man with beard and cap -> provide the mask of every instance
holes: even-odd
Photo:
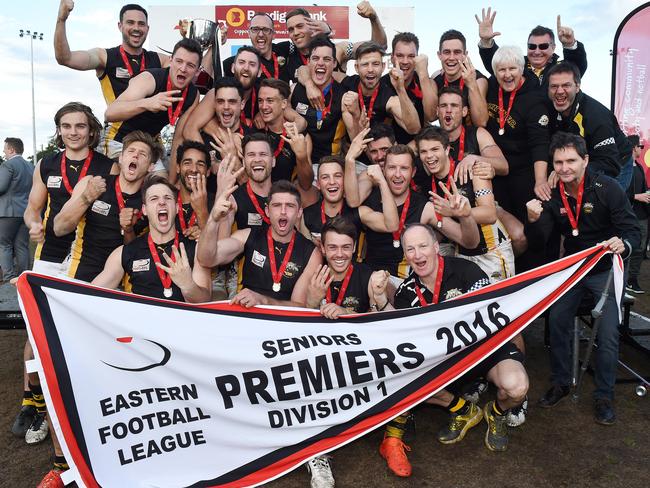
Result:
[[[315,243],[320,242],[322,229],[326,223],[337,216],[342,216],[355,226],[357,236],[361,235],[362,227],[370,228],[378,232],[395,232],[400,224],[394,200],[380,167],[376,165],[368,169],[368,174],[374,185],[380,188],[382,208],[378,211],[373,210],[363,205],[353,209],[347,205],[344,198],[344,159],[340,156],[326,156],[321,159],[318,170],[317,186],[321,194],[321,201],[305,208],[300,226],[301,232]]]
[[[54,219],[54,232],[58,235],[65,235],[76,229],[76,236],[72,246],[71,259],[67,275],[73,278],[90,282],[103,270],[106,261],[114,249],[135,239],[138,234],[144,230],[147,224],[141,217],[142,198],[140,188],[144,179],[152,168],[159,155],[161,148],[150,135],[136,130],[125,137],[122,153],[119,160],[120,171],[119,175],[103,176],[85,176],[75,187],[71,197]]]
[[[433,78],[435,91],[437,98],[444,87],[457,87],[467,102],[469,109],[469,114],[466,118],[467,125],[484,126],[487,122],[488,116],[486,99],[487,87],[487,78],[479,71],[475,69],[467,53],[465,36],[457,30],[448,30],[442,34],[439,43],[438,57],[441,63],[442,70]]]
[[[192,81],[201,63],[202,51],[197,42],[189,39],[183,39],[174,46],[169,67],[164,69],[148,69],[135,77],[124,92],[107,107],[105,117],[111,124],[106,133],[105,142],[114,150],[121,149],[122,140],[125,135],[135,130],[141,130],[155,137],[159,135],[161,130],[168,125],[175,126],[178,132],[175,137],[179,137],[186,119],[199,102],[199,94]],[[162,162],[158,162],[156,170],[163,170]]]
[[[187,140],[177,148],[179,190],[177,200],[176,228],[180,229],[184,236],[194,240],[199,238],[201,230],[205,225],[211,208],[214,202],[214,194],[207,191],[207,178],[210,161],[208,149],[202,142]]]
[[[388,310],[424,307],[442,302],[481,288],[489,283],[489,279],[477,264],[456,257],[444,257],[440,255],[436,234],[430,226],[416,223],[406,227],[401,239],[407,261],[413,270],[395,292],[394,303],[389,303],[385,280],[382,288],[373,288],[374,300]],[[453,444],[461,441],[469,429],[477,425],[483,417],[488,425],[484,440],[486,447],[492,451],[505,451],[508,446],[508,434],[505,415],[509,409],[523,402],[530,382],[523,364],[523,354],[511,343],[507,343],[467,373],[465,377],[486,376],[497,388],[496,400],[488,402],[483,409],[457,395],[446,388],[438,392],[427,401],[443,407],[450,412],[450,423],[438,433],[437,438],[442,444]],[[388,423],[379,451],[391,470],[398,476],[407,477],[411,475],[411,466],[405,451],[411,451],[402,441],[409,413],[405,412]]]
[[[163,299],[183,302],[198,303],[210,300],[211,292],[210,269],[201,266],[195,259],[196,241],[186,238],[176,230],[174,216],[177,212],[177,190],[165,179],[157,175],[151,175],[145,179],[141,189],[143,203],[142,211],[149,224],[149,231],[129,243],[115,249],[109,257],[102,272],[91,283],[95,285],[116,289],[122,282],[126,292]]]
[[[58,13],[54,36],[54,44],[55,56],[58,64],[77,70],[95,70],[101,85],[102,92],[107,105],[111,103],[127,89],[130,80],[146,69],[155,68],[164,68],[169,65],[170,57],[165,54],[148,51],[143,48],[149,30],[147,10],[136,4],[126,4],[120,9],[118,27],[122,36],[122,43],[118,46],[111,48],[94,48],[89,50],[71,51],[68,42],[66,32],[66,22],[74,7],[74,0],[61,0]],[[110,153],[106,155],[113,157]]]
[[[398,230],[390,233],[377,232],[369,228],[366,231],[366,253],[365,262],[376,270],[387,270],[394,276],[404,279],[407,275],[408,269],[400,243],[400,237],[405,226],[410,223],[418,222],[430,225],[452,240],[467,248],[475,248],[479,242],[479,235],[476,222],[472,216],[468,198],[455,192],[455,187],[450,191],[444,188],[445,198],[432,192],[433,202],[411,189],[411,183],[415,169],[414,163],[415,155],[407,145],[396,144],[387,151],[383,173],[397,206],[399,218]],[[363,150],[364,140],[355,138],[346,157],[346,165],[350,164]],[[346,197],[350,193],[354,200],[359,200],[356,173],[344,181]],[[363,204],[376,211],[382,211],[381,193],[373,191]]]
[[[436,98],[433,83],[429,76],[428,69],[428,59],[426,55],[419,55],[419,40],[415,34],[408,32],[397,33],[392,39],[391,65],[401,70],[405,88],[417,111],[421,127],[435,119]],[[408,144],[414,137],[403,129],[397,122],[393,121],[393,128],[395,133],[396,141],[401,144]],[[382,77],[382,83],[388,86],[392,86],[391,73],[388,73]]]
[[[102,154],[94,151],[100,139],[101,125],[88,106],[77,102],[70,102],[59,109],[54,116],[56,131],[56,145],[64,151],[43,158],[34,169],[32,187],[24,217],[25,224],[29,230],[30,238],[37,243],[34,259],[33,271],[52,276],[62,275],[66,273],[71,244],[75,237],[74,232],[58,237],[54,231],[54,220],[70,197],[79,181],[86,175],[108,177],[113,167],[113,162]],[[29,382],[25,381],[25,399],[31,398],[34,410],[22,408],[14,426],[20,428],[12,431],[21,433],[28,444],[35,444],[43,441],[48,435],[48,421],[46,417],[46,408],[38,374],[29,373]],[[54,433],[52,434],[55,455],[53,468],[45,477],[41,483],[60,483],[60,472],[69,468]],[[31,345],[27,341],[24,353],[25,360],[34,359]]]
[[[633,166],[632,147],[621,129],[614,113],[598,101],[581,91],[581,77],[577,66],[567,62],[561,62],[552,67],[548,72],[548,93],[550,116],[549,130],[552,134],[558,131],[568,132],[584,137],[589,153],[589,171],[604,174],[617,180],[625,191],[631,179]]]
[[[311,242],[294,229],[302,214],[300,195],[295,186],[285,180],[272,183],[265,212],[270,224],[236,231],[229,237],[217,239],[221,226],[231,227],[228,216],[234,209],[232,195],[236,187],[231,185],[217,198],[204,232],[204,238],[200,239],[197,252],[198,259],[203,265],[211,267],[232,262],[239,256],[243,255],[239,268],[240,283],[238,292],[231,302],[247,308],[259,305],[279,305],[304,306],[310,277],[315,273],[322,261],[320,253]]]
[[[545,91],[548,81],[548,70],[559,61],[559,56],[555,52],[555,36],[553,31],[549,28],[538,25],[529,33],[527,45],[527,55],[525,59],[525,68],[527,73],[534,75],[540,87]],[[493,31],[493,24],[497,12],[488,7],[487,12],[482,8],[481,20],[476,14],[475,18],[479,26],[479,52],[485,68],[491,74],[495,74],[492,59],[499,47],[493,39],[501,33]],[[557,15],[557,31],[558,37],[563,47],[564,60],[575,64],[578,68],[581,75],[585,74],[587,67],[587,57],[583,44],[575,39],[573,28],[561,25],[561,16]]]
[[[392,68],[390,75],[391,87],[381,82],[381,77],[385,67],[383,60],[384,50],[376,43],[369,41],[359,45],[356,52],[355,68],[357,75],[346,77],[342,82],[342,86],[349,91],[344,94],[342,103],[353,118],[353,122],[345,125],[355,127],[349,133],[352,138],[362,129],[362,120],[371,126],[393,120],[405,131],[409,134],[414,135],[420,130],[421,126],[418,113],[406,90],[403,76],[398,68]]]

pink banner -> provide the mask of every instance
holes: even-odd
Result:
[[[612,107],[624,133],[630,135],[635,134],[639,135],[641,142],[645,147],[639,159],[645,163],[646,167],[650,167],[650,153],[648,146],[650,142],[650,86],[649,82],[650,52],[650,2],[637,8],[626,17],[619,27],[614,40],[614,56]]]

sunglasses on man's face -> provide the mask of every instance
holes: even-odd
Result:
[[[535,43],[528,43],[528,49],[533,51],[537,49],[542,50],[542,51],[547,49],[549,48],[551,44],[549,43],[533,44]]]
[[[639,144],[638,146],[637,144],[637,147],[643,150],[644,149],[644,145],[643,144]]]

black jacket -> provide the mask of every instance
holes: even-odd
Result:
[[[641,239],[640,229],[626,194],[617,181],[604,175],[595,175],[588,172],[585,175],[585,182],[582,206],[578,220],[579,236],[572,236],[572,229],[559,192],[559,186],[553,189],[551,200],[543,203],[544,210],[536,223],[526,223],[526,233],[531,249],[542,249],[555,226],[565,238],[564,245],[567,256],[593,246],[616,235],[624,241],[626,249],[622,256],[625,260],[633,249],[638,247]],[[602,260],[595,266],[594,271],[606,271],[611,265],[611,260]],[[571,196],[567,196],[569,204],[574,216],[576,213],[576,200]]]
[[[646,193],[648,189],[646,182],[645,173],[640,162],[636,161],[634,162],[632,181],[628,187],[627,193],[633,209],[638,219],[643,220],[648,219],[650,212],[648,208],[648,204],[637,201],[634,199],[634,195],[637,194]]]
[[[589,170],[593,172],[599,172],[615,178],[632,154],[632,147],[619,125],[614,113],[598,101],[580,91],[576,97],[569,116],[565,117],[555,110],[550,100],[548,100],[548,108],[551,115],[549,128],[551,134],[560,131],[564,131],[579,135],[585,139],[589,156]]]
[[[575,64],[579,70],[582,77],[587,69],[587,58],[584,46],[581,42],[577,42],[577,49],[569,49],[563,48],[563,52],[564,60]],[[542,71],[538,78],[532,69],[527,56],[525,56],[526,67],[525,71],[537,77],[539,82],[539,86],[546,90],[548,82],[546,74],[550,68],[559,62],[559,55],[553,54],[552,58]],[[484,48],[479,46],[479,53],[485,68],[489,73],[493,75],[492,60],[495,53],[498,49],[496,42],[489,48]]]

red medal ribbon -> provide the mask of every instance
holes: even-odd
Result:
[[[122,59],[129,74],[132,78],[134,75],[134,71],[128,58],[126,52],[122,46],[120,46],[119,49]],[[140,68],[138,74],[146,69],[145,62],[145,55],[142,51],[139,67]]]
[[[347,271],[336,300],[335,303],[340,306],[342,302],[346,292],[353,270],[353,266],[354,265],[350,264]],[[326,303],[332,303],[331,292],[331,284],[326,291]]]
[[[410,204],[410,198],[411,194],[409,190],[401,212],[398,231],[392,233],[393,241],[399,241],[404,228],[407,214]]]
[[[454,159],[450,156],[448,156],[450,162],[448,174],[446,184],[447,189],[450,190],[453,177],[455,169],[455,163]],[[432,187],[432,191],[438,194],[438,185],[436,185],[435,176],[436,175],[432,175],[431,185]],[[440,223],[442,222],[442,215],[438,213],[438,212],[434,210],[437,221]]]
[[[333,98],[333,87],[331,82],[322,92],[323,100],[324,102],[326,96],[325,92],[328,91],[330,95],[330,100],[328,104],[322,112],[320,120],[324,120],[330,112]]]
[[[444,261],[443,257],[439,255],[438,258],[438,266],[436,274],[435,287],[433,293],[433,300],[431,304],[437,304],[439,300],[439,296],[443,277],[444,269]],[[420,288],[416,281],[415,286],[415,290],[421,305],[424,306],[431,305],[427,303]]]
[[[523,83],[523,78],[513,92],[510,95],[507,112],[504,116],[503,90],[500,85],[498,93],[499,113],[499,128],[502,133],[505,129],[505,121],[509,118],[511,111],[517,92],[521,87]]]
[[[250,181],[247,181],[246,186],[246,190],[249,197],[253,205],[257,212],[261,217],[265,224],[270,224],[270,220],[261,207],[257,198],[257,197],[253,191],[251,186]]]
[[[181,194],[179,190],[177,200],[177,214],[179,219],[181,230],[184,232],[187,228],[195,225],[197,217],[195,212],[193,210],[188,224],[185,220]]]
[[[274,152],[274,158],[276,158],[279,156],[283,149],[285,144],[285,140],[284,137],[286,137],[287,133],[285,128],[283,128],[281,137],[279,137],[279,139],[278,146]]]
[[[251,96],[251,115],[250,119],[247,119],[243,110],[240,113],[240,118],[241,124],[245,125],[249,128],[253,126],[253,121],[255,113],[256,95],[256,90],[253,86]],[[243,135],[243,129],[240,127],[241,134]]]
[[[367,113],[368,121],[371,121],[372,117],[374,113],[374,107],[375,101],[378,95],[379,84],[375,89],[371,96],[368,109],[366,112]],[[358,93],[360,106],[362,110],[365,109],[365,104],[363,95],[362,90],[361,82],[359,82],[358,89]]]
[[[174,126],[179,117],[187,95],[189,87],[189,84],[183,91],[181,95],[181,99],[178,103],[176,109],[172,112],[172,104],[168,108],[168,118],[170,125]],[[166,91],[170,91],[172,88],[171,75],[168,75],[166,87]]]
[[[120,211],[126,207],[126,205],[121,188],[119,180],[119,175],[115,181],[115,191],[118,207]],[[136,220],[140,218],[141,210],[135,210]]]
[[[307,65],[309,60],[308,59],[307,57],[302,54],[302,53],[298,51],[298,53],[300,56],[301,60],[303,64],[303,65]]]
[[[63,182],[65,187],[69,194],[72,194],[73,188],[70,184],[67,174],[66,159],[66,152],[64,151],[61,157],[61,162],[60,169]],[[93,157],[93,150],[90,148],[88,154],[83,164],[78,180],[79,181],[85,177],[87,172],[89,168],[90,163]]]
[[[325,201],[323,200],[321,204],[321,221],[323,225],[326,223],[328,217],[325,212],[325,206],[324,208]],[[340,211],[339,209],[338,215],[342,215],[343,207],[343,205],[342,205]]]
[[[575,218],[569,204],[565,191],[564,183],[561,181],[559,181],[559,189],[561,198],[569,220],[571,226],[574,232],[578,230],[578,222],[581,210],[582,202],[584,191],[584,174],[583,177],[579,184],[576,201],[576,213]]]
[[[284,272],[290,259],[296,239],[296,231],[292,230],[292,236],[280,266],[279,270],[277,269],[274,246],[274,242],[272,236],[272,230],[270,226],[267,230],[267,245],[269,256],[269,261],[273,283],[278,284],[280,283]]]
[[[461,127],[461,131],[459,139],[459,149],[457,157],[457,159],[460,163],[464,158],[465,142],[465,129],[464,125],[462,126]]]
[[[273,52],[272,53],[272,57],[274,68],[274,76],[272,76],[264,64],[261,63],[261,67],[262,71],[267,78],[279,78],[279,68],[278,59],[277,55]]]
[[[423,98],[423,95],[419,85],[418,84],[415,80],[415,77],[410,85],[414,85],[414,87],[409,87],[409,90],[416,98],[421,99]]]
[[[156,266],[155,265],[159,277],[164,289],[171,289],[172,283],[172,279],[164,270],[157,266],[157,264],[161,264],[160,256],[159,255],[155,244],[152,239],[151,234],[148,234],[148,244],[150,252]],[[174,241],[174,245],[178,250],[179,242],[179,235],[177,230]],[[175,259],[172,251],[170,257],[174,263]]]
[[[449,85],[449,81],[446,75],[447,74],[443,74],[443,81],[444,87],[448,87]],[[459,87],[460,91],[462,92],[464,88],[465,82],[464,84],[464,80],[462,77],[460,78]]]

